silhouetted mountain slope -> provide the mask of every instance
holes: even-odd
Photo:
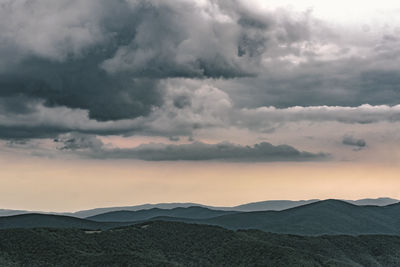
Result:
[[[28,211],[22,210],[16,210],[4,209],[0,209],[0,216],[11,216],[16,215],[29,213]]]
[[[300,206],[320,201],[322,201],[318,199],[313,199],[309,200],[300,200],[296,201],[286,200],[272,200],[257,202],[249,203],[232,207],[231,210],[242,211],[265,211],[270,210],[279,211]],[[384,206],[400,202],[399,200],[390,198],[378,198],[374,199],[370,198],[364,198],[366,199],[352,200],[341,200],[349,203],[360,206],[365,205]]]
[[[297,201],[285,200],[273,200],[249,203],[232,207],[232,210],[243,211],[247,212],[250,211],[256,211],[275,210],[277,211],[295,207],[304,205],[319,201],[321,201],[317,199],[314,199],[310,200],[301,200]]]
[[[257,229],[270,232],[309,235],[336,234],[348,234],[352,235],[365,234],[383,234],[400,235],[400,203],[381,207],[377,206],[357,206],[340,200],[325,200],[281,211],[233,212],[212,210],[200,207],[178,208],[169,210],[157,209],[144,210],[135,212],[125,211],[107,213],[86,219],[81,219],[65,216],[34,214],[27,214],[0,218],[0,229],[9,228],[25,228],[42,227],[65,228],[106,229],[151,220],[177,221],[193,223],[216,225],[231,229]]]
[[[396,204],[391,204],[386,206],[378,207],[383,209],[382,210],[390,211],[394,212],[396,211],[400,211],[400,203],[394,203]]]
[[[399,201],[398,199],[388,198],[378,198],[374,199],[368,198],[364,198],[366,199],[352,200],[344,200],[347,202],[357,205],[365,205],[384,206],[393,204],[398,203],[399,203]]]
[[[105,222],[127,222],[147,220],[155,217],[164,216],[180,218],[203,219],[215,217],[223,215],[236,213],[238,212],[232,211],[227,211],[213,210],[201,207],[195,206],[184,208],[181,207],[170,209],[163,209],[155,208],[146,210],[132,211],[115,211],[88,217],[86,218],[94,221]]]
[[[162,209],[172,209],[180,207],[184,208],[193,206],[208,207],[208,206],[200,204],[194,203],[159,203],[155,204],[145,204],[133,206],[112,207],[100,208],[79,211],[77,212],[71,213],[71,216],[77,216],[75,217],[85,218],[105,213],[115,211],[133,211],[146,210],[155,208]]]
[[[203,221],[206,223],[214,224],[233,229],[246,229],[251,228],[280,233],[304,234],[309,235],[332,234],[372,234],[376,233],[385,234],[400,234],[399,221],[400,214],[394,211],[395,207],[390,208],[371,206],[357,206],[343,201],[335,200],[326,200],[282,211],[271,211],[240,213],[222,216]]]
[[[384,236],[331,236],[309,237],[275,234],[254,230],[240,231],[236,232],[213,226],[200,225],[158,221],[122,228],[97,232],[79,230],[75,229],[20,229],[0,230],[0,266],[161,266],[400,266],[400,237]]]
[[[396,204],[384,207],[372,206],[357,206],[343,201],[335,200],[325,200],[282,211],[268,211],[246,212],[225,215],[208,219],[191,219],[164,217],[153,218],[153,220],[177,221],[216,225],[231,229],[257,229],[270,232],[309,235],[336,234],[347,234],[351,235],[366,234],[387,234],[400,235],[400,204]]]
[[[15,210],[0,209],[0,216],[8,216],[20,214],[35,213],[62,215],[80,218],[85,218],[113,211],[137,211],[139,210],[156,208],[163,209],[172,209],[180,207],[185,208],[195,206],[216,210],[235,211],[258,211],[275,210],[279,211],[319,201],[318,199],[314,199],[310,200],[301,200],[297,201],[285,200],[272,200],[249,203],[232,207],[222,207],[210,206],[194,203],[169,203],[147,204],[132,206],[110,207],[85,210],[74,212],[45,212],[37,211]],[[357,205],[369,205],[384,206],[399,202],[399,200],[390,198],[377,198],[375,199],[345,200],[344,201]]]
[[[19,228],[37,228],[41,227],[56,228],[69,228],[92,229],[106,229],[119,226],[126,225],[126,223],[102,223],[73,217],[57,215],[33,214],[22,214],[24,215],[19,215],[4,217],[0,217],[0,229]]]

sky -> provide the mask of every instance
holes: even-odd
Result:
[[[367,197],[400,197],[400,38],[400,3],[396,1],[361,1],[273,0],[269,1],[177,0],[0,0],[0,208],[58,211],[70,211],[99,207],[165,202],[196,202],[204,204],[229,206],[262,200],[332,198],[355,199]]]

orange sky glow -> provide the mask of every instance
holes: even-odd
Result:
[[[290,199],[294,200],[318,198],[322,199],[329,198],[357,199],[367,197],[389,197],[400,198],[400,180],[398,176],[400,168],[395,166],[353,163],[348,162],[290,163],[258,163],[178,162],[173,163],[159,162],[83,160],[79,161],[71,160],[64,161],[40,158],[33,160],[23,160],[15,163],[11,160],[2,160],[2,168],[0,172],[0,206],[12,209],[24,209],[54,211],[71,211],[108,206],[120,206],[162,202],[194,202],[211,205],[230,206],[249,202],[278,199]]]

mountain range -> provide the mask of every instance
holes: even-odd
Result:
[[[196,223],[201,223],[217,225],[230,229],[258,229],[270,232],[307,235],[338,234],[349,234],[353,235],[366,234],[400,234],[400,204],[398,203],[385,206],[359,206],[338,200],[324,200],[281,211],[262,211],[231,214],[203,220],[197,220]]]
[[[0,209],[0,216],[9,216],[21,214],[36,213],[62,215],[70,216],[80,218],[85,218],[108,212],[125,210],[126,211],[135,211],[155,208],[164,209],[185,208],[195,206],[216,210],[249,212],[250,211],[264,211],[269,210],[278,211],[300,206],[320,201],[319,199],[312,199],[310,200],[300,200],[296,201],[290,200],[272,200],[248,203],[231,207],[225,207],[211,206],[195,203],[168,203],[146,204],[131,206],[110,207],[85,210],[74,212],[52,212],[36,211],[22,210]],[[368,198],[356,200],[342,200],[357,205],[367,205],[384,206],[396,203],[398,203],[400,200],[386,197],[380,198]]]
[[[87,217],[87,219],[99,222],[123,222],[142,221],[147,220],[158,217],[165,216],[177,218],[190,219],[208,219],[224,215],[233,214],[238,213],[238,211],[215,210],[203,207],[195,206],[190,207],[179,207],[171,209],[163,209],[157,208],[147,209],[136,211],[131,211],[127,210],[106,212],[106,213],[96,215]]]
[[[345,234],[349,235],[372,234],[400,235],[400,203],[383,206],[358,206],[344,201],[331,199],[311,203],[281,211],[257,211],[247,212],[216,210],[197,206],[184,208],[162,209],[156,208],[137,211],[112,211],[82,219],[69,216],[38,214],[25,214],[13,216],[0,217],[0,228],[4,229],[17,228],[33,228],[40,227],[63,228],[76,228],[94,230],[108,229],[150,221],[171,221],[221,226],[225,228],[234,230],[243,229],[256,229],[268,232],[305,235],[320,235],[327,234],[334,235]]]
[[[130,225],[133,223],[111,222],[99,222],[83,219],[67,216],[62,215],[58,215],[40,214],[31,213],[29,214],[22,214],[11,216],[0,217],[0,229],[31,228],[65,228],[86,229],[91,230],[108,229],[122,226],[126,225]]]

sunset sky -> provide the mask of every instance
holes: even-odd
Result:
[[[354,199],[370,197],[400,197],[400,1],[236,0],[0,0],[0,209],[22,209],[56,211],[71,211],[100,207],[166,202],[194,202],[212,205],[228,206],[263,200],[331,198]]]

